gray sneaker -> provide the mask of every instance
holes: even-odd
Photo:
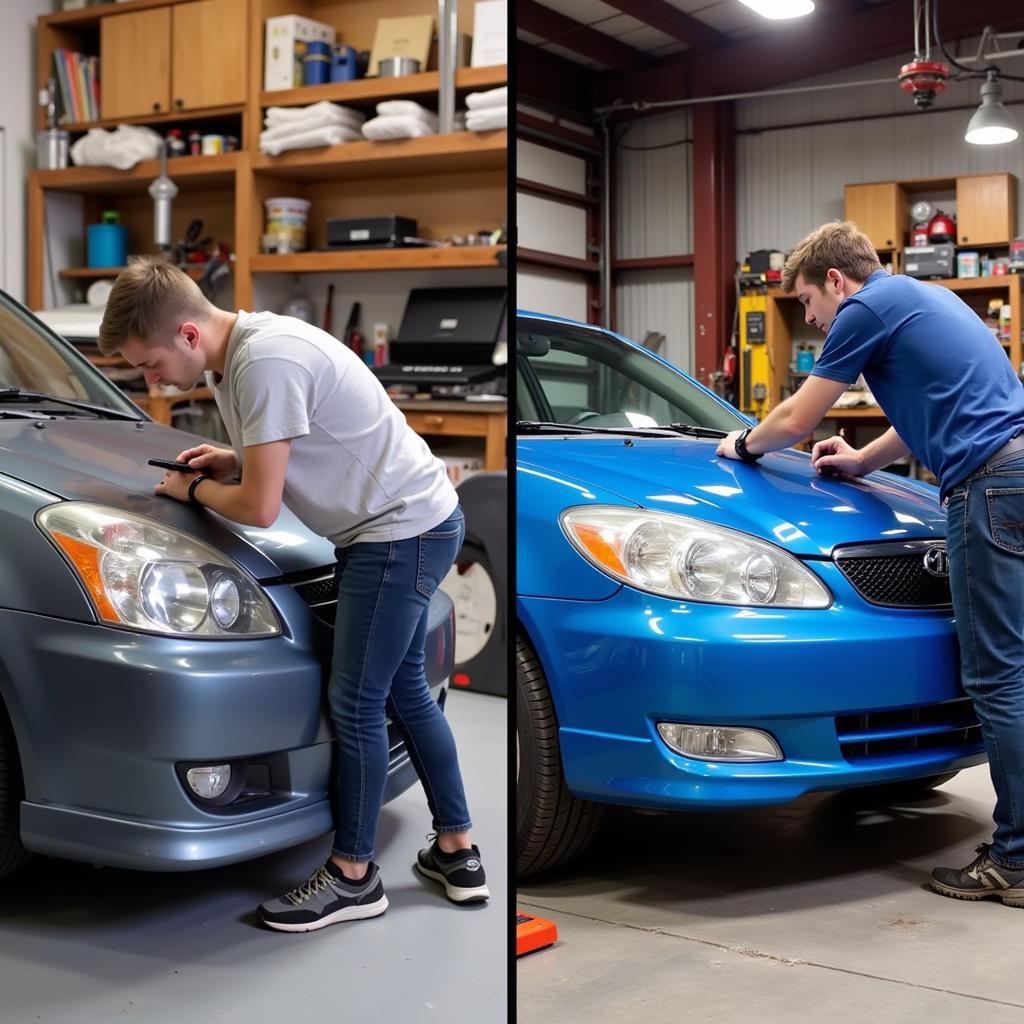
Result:
[[[300,932],[316,930],[337,922],[363,919],[382,915],[389,906],[376,864],[371,863],[365,878],[355,883],[338,877],[324,864],[304,884],[281,897],[263,903],[259,908],[260,919],[270,928],[283,931]]]

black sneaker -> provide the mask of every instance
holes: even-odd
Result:
[[[265,902],[259,908],[260,919],[269,927],[277,930],[299,932],[316,930],[337,922],[356,920],[379,916],[386,911],[388,904],[377,866],[371,863],[365,877],[360,882],[353,882],[342,876],[339,869],[330,863],[320,868],[301,886],[279,898]]]
[[[431,846],[419,851],[416,866],[420,873],[429,878],[442,883],[449,899],[458,903],[479,902],[489,899],[489,892],[478,848],[474,844],[470,850],[460,850],[448,855],[440,849],[435,838]]]
[[[1012,869],[999,864],[990,855],[991,844],[984,843],[975,848],[979,856],[963,869],[937,868],[931,872],[930,886],[944,896],[973,901],[992,896],[996,897],[1008,906],[1024,907],[1024,869]]]

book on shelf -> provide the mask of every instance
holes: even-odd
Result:
[[[57,48],[53,53],[54,78],[57,82],[63,121],[73,123],[80,123],[98,120],[100,116],[99,101],[99,62],[97,57]]]

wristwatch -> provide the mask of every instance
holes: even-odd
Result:
[[[748,451],[746,441],[753,428],[749,427],[741,432],[736,438],[734,445],[734,450],[741,460],[748,463],[756,463],[763,457],[763,453],[759,454],[754,454]]]

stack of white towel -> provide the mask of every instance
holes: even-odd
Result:
[[[501,87],[483,92],[469,94],[466,98],[467,113],[466,118],[466,126],[468,130],[478,132],[502,129],[507,128],[508,114],[508,106],[507,87]]]
[[[265,129],[260,136],[260,150],[274,156],[286,150],[332,145],[344,142],[361,141],[360,130],[366,118],[362,112],[327,101],[323,101],[304,107],[268,107],[264,120]]]
[[[362,127],[362,133],[366,138],[377,141],[405,138],[415,138],[438,133],[438,116],[412,100],[390,100],[379,103],[376,108],[378,116],[366,122]]]

